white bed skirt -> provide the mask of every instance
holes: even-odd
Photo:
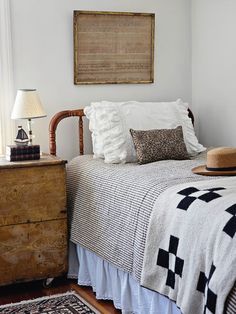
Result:
[[[115,267],[102,259],[95,254],[85,249],[79,245],[76,246],[70,242],[69,259],[69,267],[68,278],[78,278],[78,284],[80,285],[91,286],[96,294],[96,299],[113,300],[115,307],[122,310],[122,313],[127,314],[181,314],[181,311],[177,308],[176,304],[167,298],[157,293],[140,286],[136,280],[129,274]]]

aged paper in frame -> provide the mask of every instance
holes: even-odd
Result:
[[[107,84],[130,83],[152,83],[154,80],[154,32],[155,14],[149,13],[105,12],[81,11],[74,11],[74,84]]]

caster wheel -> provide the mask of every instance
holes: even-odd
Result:
[[[54,278],[47,278],[43,280],[43,286],[44,288],[48,288],[51,287],[53,282]]]

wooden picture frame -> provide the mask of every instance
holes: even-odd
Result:
[[[83,84],[102,84],[139,83],[154,83],[154,42],[155,14],[151,13],[106,12],[84,11],[74,11],[74,84],[78,85]]]

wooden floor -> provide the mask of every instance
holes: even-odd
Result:
[[[70,280],[63,278],[56,278],[52,284],[52,286],[48,288],[43,288],[43,281],[38,281],[27,283],[23,283],[1,287],[0,288],[0,305],[22,301],[50,295],[59,293],[63,293],[72,290],[76,291],[80,295],[97,309],[103,314],[117,314],[122,312],[115,309],[111,301],[100,301],[96,300],[95,295],[90,287],[77,286],[76,280]]]

